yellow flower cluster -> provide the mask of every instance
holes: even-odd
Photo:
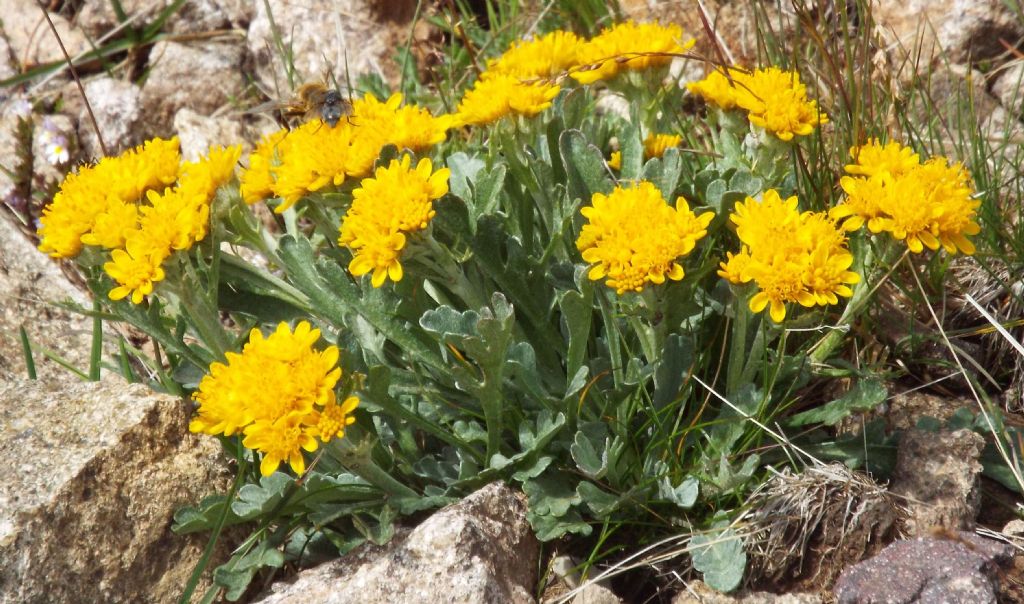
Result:
[[[394,94],[384,103],[370,95],[354,101],[351,115],[333,127],[316,120],[305,123],[290,131],[280,131],[265,138],[250,157],[250,166],[241,176],[243,199],[250,204],[272,196],[280,197],[282,201],[274,210],[279,213],[284,212],[305,195],[329,185],[340,185],[349,177],[362,177],[369,173],[384,146],[391,144],[403,149],[422,150],[443,141],[454,120],[451,116],[434,117],[427,111],[413,105],[402,105],[402,94]]]
[[[645,159],[658,158],[662,157],[669,148],[680,146],[683,138],[679,135],[649,133],[643,142]],[[611,155],[607,163],[610,168],[617,170],[621,170],[621,151],[614,151]]]
[[[108,293],[111,299],[118,300],[130,296],[133,303],[139,304],[165,276],[161,264],[175,251],[187,249],[205,237],[208,227],[210,204],[217,189],[231,178],[241,151],[240,147],[212,148],[206,157],[180,166],[178,139],[153,139],[116,157],[102,159],[97,164],[68,175],[42,217],[40,249],[60,258],[76,256],[85,244],[112,250],[110,261],[104,264],[104,269],[118,284]],[[174,188],[165,188],[176,181]]]
[[[920,253],[925,247],[936,251],[941,245],[950,255],[960,251],[969,255],[974,253],[976,247],[965,237],[980,232],[977,216],[980,200],[974,199],[970,173],[959,163],[950,166],[944,157],[934,157],[922,164],[917,154],[893,141],[885,145],[872,139],[865,145],[850,149],[854,164],[846,166],[846,172],[855,176],[844,176],[839,182],[847,197],[830,211],[832,218],[843,221],[842,227],[851,232],[866,224],[871,233],[888,232],[896,239],[905,241],[911,252]]]
[[[460,101],[455,117],[456,125],[488,125],[510,115],[534,116],[548,108],[561,89],[557,81],[561,75],[567,72],[580,83],[586,84],[616,76],[621,70],[640,70],[668,64],[674,56],[691,48],[695,40],[682,42],[682,29],[676,25],[665,26],[655,23],[637,23],[629,21],[606,29],[588,42],[571,33],[558,30],[528,41],[517,41],[500,57],[488,61],[487,68]]]
[[[760,201],[748,197],[736,206],[730,219],[736,226],[737,235],[743,245],[739,254],[728,253],[728,260],[722,263],[717,274],[733,283],[755,282],[760,290],[749,301],[751,312],[760,312],[770,306],[769,314],[774,322],[784,321],[786,314],[786,303],[796,302],[805,307],[824,306],[838,303],[838,296],[848,297],[853,294],[849,286],[860,281],[859,274],[848,270],[854,260],[846,246],[845,233],[825,213],[799,212],[797,196],[783,200],[775,190],[767,190]]]
[[[226,148],[214,147],[199,161],[185,163],[181,168],[177,184],[160,192],[149,190],[146,194],[148,203],[134,207],[121,218],[104,223],[108,230],[97,235],[108,244],[119,242],[111,254],[111,261],[104,264],[104,270],[119,284],[108,293],[110,299],[119,300],[130,295],[133,303],[138,304],[152,292],[155,284],[164,278],[163,263],[174,251],[186,250],[206,237],[208,229],[211,202],[217,189],[233,177],[235,165],[241,153],[241,146]]]
[[[686,52],[696,43],[693,39],[684,41],[682,29],[677,25],[663,25],[656,23],[639,23],[628,21],[604,29],[601,33],[582,45],[578,52],[578,64],[585,67],[571,71],[571,76],[583,85],[612,78],[624,70],[642,70],[669,64],[674,56]]]
[[[257,329],[253,329],[241,353],[227,352],[226,363],[212,363],[209,374],[202,379],[193,397],[199,404],[197,415],[190,423],[191,432],[230,436],[243,433],[243,446],[264,453],[260,468],[264,477],[272,474],[282,462],[287,462],[295,473],[301,475],[306,468],[302,451],[312,452],[318,448],[318,441],[326,443],[335,437],[343,437],[345,427],[355,422],[351,414],[359,403],[357,397],[349,397],[339,405],[333,389],[342,375],[338,367],[339,351],[334,345],[318,352],[314,347],[322,332],[303,320],[293,331],[283,322],[267,338]]]
[[[426,158],[420,160],[415,168],[411,168],[411,156],[405,155],[399,160],[393,160],[388,167],[377,169],[373,177],[362,180],[359,187],[353,191],[353,201],[340,226],[339,243],[353,251],[353,257],[348,268],[355,277],[372,272],[372,285],[379,288],[387,278],[397,282],[403,278],[403,270],[399,260],[408,234],[425,229],[435,214],[432,203],[447,193],[450,170],[446,168],[434,172],[432,162]]]
[[[124,241],[119,229],[121,225],[135,226],[135,205],[147,190],[168,185],[177,179],[180,161],[178,138],[167,140],[155,139],[115,157],[104,158],[94,165],[80,168],[77,172],[69,173],[51,202],[44,210],[38,232],[41,239],[39,249],[55,258],[72,258],[79,254],[84,244],[118,248]],[[106,237],[113,232],[112,239]]]
[[[620,295],[627,291],[641,292],[647,283],[662,284],[666,279],[679,280],[684,277],[684,270],[677,260],[692,251],[697,241],[707,235],[707,228],[713,217],[711,212],[695,215],[684,198],[678,197],[675,207],[670,206],[653,183],[642,181],[629,188],[617,187],[608,195],[594,193],[590,206],[581,209],[581,213],[589,222],[583,226],[576,243],[584,261],[593,265],[587,274],[592,281],[606,278],[606,285],[615,289]]]
[[[726,110],[737,107],[745,111],[750,122],[764,129],[784,141],[789,141],[796,135],[808,135],[817,127],[828,122],[828,116],[818,108],[816,101],[807,99],[806,86],[800,82],[799,74],[794,71],[783,71],[775,66],[750,72],[736,68],[718,69],[703,80],[688,84],[688,90],[703,97],[706,101]]]

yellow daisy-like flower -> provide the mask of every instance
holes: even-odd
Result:
[[[605,29],[598,35],[581,46],[578,53],[577,62],[586,68],[573,70],[570,75],[583,85],[612,78],[623,70],[641,70],[669,64],[674,55],[683,53],[693,47],[696,41],[692,39],[684,41],[682,29],[677,25],[661,25],[657,23],[639,23],[627,21]]]
[[[720,68],[714,70],[702,80],[687,84],[687,89],[692,93],[701,96],[705,101],[725,110],[736,108],[736,89],[733,82],[746,76],[746,72],[736,69],[729,69],[728,72]]]
[[[843,228],[852,231],[866,224],[872,233],[889,232],[895,239],[904,241],[912,252],[921,253],[925,248],[936,250],[941,246],[949,253],[973,254],[976,248],[967,237],[981,232],[976,215],[981,202],[973,197],[973,187],[970,173],[961,164],[949,165],[944,157],[935,157],[921,164],[918,156],[895,142],[883,146],[874,141],[863,147],[851,149],[851,155],[857,156],[857,164],[847,167],[847,171],[861,176],[841,178],[840,184],[847,197],[829,212],[835,220],[843,220]]]
[[[295,475],[302,475],[305,470],[305,459],[301,451],[313,452],[319,447],[316,439],[310,435],[308,427],[304,425],[300,414],[292,414],[280,418],[275,421],[258,421],[250,425],[245,432],[245,437],[242,442],[243,446],[263,453],[260,469],[262,476],[268,476],[274,473],[282,462],[287,462]]]
[[[112,260],[104,264],[104,271],[119,284],[107,294],[111,300],[120,300],[130,295],[132,303],[139,304],[153,291],[155,283],[164,279],[165,275],[161,265],[166,256],[155,250],[141,237],[130,237],[124,250],[119,249],[112,251]]]
[[[852,296],[851,285],[860,281],[859,275],[849,270],[854,258],[847,249],[844,231],[837,227],[834,220],[823,213],[799,212],[797,197],[782,199],[775,190],[767,190],[760,201],[748,197],[736,206],[730,219],[737,227],[737,234],[743,246],[739,254],[728,253],[726,262],[722,262],[718,274],[733,283],[739,284],[754,281],[759,288],[748,304],[754,313],[768,309],[773,322],[785,320],[787,303],[795,302],[805,307],[822,306],[838,303],[838,298]]]
[[[245,204],[252,204],[266,199],[272,195],[274,182],[272,167],[277,159],[277,147],[287,135],[290,130],[282,129],[264,136],[249,157],[249,166],[240,175],[240,193]]]
[[[463,97],[453,118],[455,125],[484,125],[492,123],[508,115],[520,115],[531,117],[549,108],[560,91],[559,85],[550,81],[527,82],[510,75],[493,75],[485,77],[483,75]]]
[[[806,87],[800,82],[799,74],[794,71],[784,71],[774,67],[756,70],[748,77],[742,79],[741,85],[737,86],[736,105],[747,111],[749,121],[785,141],[791,140],[795,135],[808,135],[817,127],[828,122],[828,116],[818,108],[816,101],[808,100],[806,96]]]
[[[390,96],[383,104],[372,95],[368,95],[354,102],[350,120],[360,131],[377,132],[383,140],[382,144],[394,144],[399,148],[417,151],[426,149],[444,141],[453,122],[452,116],[446,115],[435,117],[426,109],[413,105],[402,105],[403,95],[398,92]]]
[[[864,145],[852,147],[850,151],[850,155],[854,162],[845,166],[845,171],[849,174],[857,176],[871,176],[885,172],[895,177],[900,176],[920,165],[920,156],[910,148],[902,146],[898,142],[892,141],[883,145],[876,139],[871,139]]]
[[[707,101],[723,109],[739,108],[747,112],[747,120],[786,142],[798,135],[809,135],[817,127],[828,122],[828,116],[819,109],[816,101],[807,99],[806,88],[795,71],[784,71],[775,67],[748,72],[739,68],[716,69],[703,80],[687,85],[690,91],[701,96]]]
[[[210,366],[210,373],[202,379],[193,397],[199,404],[196,416],[190,424],[190,431],[229,436],[240,432],[245,435],[243,445],[263,453],[261,474],[272,474],[282,462],[287,462],[296,473],[303,473],[305,463],[302,451],[312,452],[318,448],[317,437],[325,442],[333,437],[342,435],[344,427],[352,423],[350,415],[359,401],[352,396],[339,407],[336,402],[334,388],[341,376],[341,369],[336,366],[341,352],[334,345],[318,352],[314,346],[322,334],[303,320],[292,330],[283,322],[267,338],[257,329],[251,330],[249,341],[240,353],[227,352],[226,363],[215,363]]]
[[[607,162],[608,167],[615,170],[621,170],[622,164],[622,155],[620,151],[613,151],[610,156]]]
[[[229,181],[234,176],[234,171],[242,150],[240,145],[225,148],[220,146],[211,147],[206,155],[195,162],[189,162],[182,165],[177,187],[190,194],[199,195],[209,203],[217,189]]]
[[[103,247],[109,249],[122,248],[129,233],[136,229],[138,222],[138,210],[136,204],[123,201],[111,195],[107,199],[107,205],[103,212],[97,215],[92,226],[89,231],[81,236],[81,243],[88,245]]]
[[[651,133],[643,140],[644,148],[644,155],[646,159],[657,157],[661,158],[668,149],[679,146],[682,141],[681,135]]]
[[[110,208],[114,208],[114,214],[106,217],[98,232],[87,238],[91,241],[110,243],[122,236],[117,230],[128,211],[117,205],[114,200],[127,204],[135,204],[146,190],[168,185],[177,178],[179,161],[178,141],[176,137],[170,140],[153,139],[116,157],[103,158],[95,165],[82,167],[76,172],[68,174],[52,201],[43,211],[38,232],[41,239],[39,249],[55,258],[69,258],[79,255],[83,245],[81,238],[92,231],[97,219]]]
[[[666,279],[679,280],[684,277],[684,270],[677,260],[693,250],[697,241],[706,235],[713,213],[709,212],[697,216],[690,210],[685,198],[679,197],[674,208],[668,205],[657,188],[650,182],[642,181],[633,187],[627,188],[618,187],[607,195],[595,193],[589,206],[582,209],[581,213],[589,222],[583,226],[576,243],[584,261],[592,265],[588,275],[591,280],[606,279],[606,284],[621,295],[627,291],[641,292],[647,283],[662,284]]]
[[[488,61],[486,74],[494,75],[508,75],[524,80],[555,77],[578,64],[577,58],[583,41],[573,33],[559,30],[531,40],[522,40],[512,43],[507,51],[500,57]]]
[[[378,168],[372,178],[364,179],[353,193],[353,201],[340,226],[339,243],[354,251],[348,270],[357,277],[371,272],[373,287],[380,287],[388,277],[397,282],[402,278],[403,272],[399,259],[406,242],[406,235],[425,229],[435,214],[432,203],[447,193],[450,171],[446,168],[434,172],[432,162],[426,158],[420,160],[415,168],[411,168],[411,156],[405,155],[399,160],[392,160],[388,167]]]

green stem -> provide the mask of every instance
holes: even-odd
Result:
[[[745,296],[734,295],[733,302],[734,318],[730,346],[727,376],[727,382],[726,394],[730,395],[738,391],[742,377],[745,361],[750,352],[747,347],[747,332],[751,316]]]
[[[348,470],[362,478],[388,495],[396,498],[419,497],[416,492],[394,478],[373,461],[366,445],[355,445],[344,439],[332,441],[330,447],[326,452]]]
[[[200,293],[196,295],[203,287],[188,258],[183,258],[182,264],[187,279],[176,289],[182,307],[192,320],[192,324],[203,342],[214,354],[219,359],[225,358],[225,352],[232,346],[219,320],[219,311],[209,303],[208,299]]]

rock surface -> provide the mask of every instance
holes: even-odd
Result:
[[[136,84],[106,76],[84,81],[83,86],[98,126],[108,150],[112,155],[142,142],[138,127],[142,113],[140,88]],[[94,127],[78,87],[72,81],[63,88],[62,95],[65,102],[64,110],[77,120],[79,143],[86,158],[99,158],[103,155]]]
[[[1006,51],[999,39],[1014,45],[1024,33],[1024,26],[1008,3],[998,0],[880,0],[873,4],[873,16],[888,42],[898,48],[900,56],[916,56],[919,48],[922,61],[926,66],[938,52],[947,52],[949,60],[955,63],[975,62],[1002,54]]]
[[[208,116],[241,95],[245,87],[245,77],[242,72],[243,48],[237,41],[208,41],[189,43],[164,41],[154,44],[150,57],[151,71],[142,90],[142,120],[147,136],[171,137],[174,118],[180,109],[187,108],[201,115]]]
[[[415,8],[416,3],[408,0],[393,0],[374,10],[374,3],[357,0],[309,0],[299,3],[286,0],[270,0],[266,3],[256,2],[256,11],[248,31],[247,47],[255,65],[256,78],[261,88],[272,96],[287,97],[290,87],[281,52],[275,41],[275,29],[284,47],[290,52],[296,75],[295,86],[305,81],[320,79],[326,69],[331,69],[340,84],[346,82],[346,68],[352,77],[365,73],[378,73],[386,76],[395,74],[395,66],[389,65],[395,48],[406,40],[408,24],[404,21],[413,17],[409,7]]]
[[[820,596],[813,594],[792,593],[788,594],[774,594],[766,592],[759,592],[732,594],[721,594],[700,581],[695,581],[687,584],[686,589],[675,596],[671,604],[818,604],[823,601]]]
[[[189,405],[174,397],[155,394],[143,385],[129,385],[113,375],[100,382],[13,381],[0,386],[0,454],[15,470],[0,485],[0,600],[3,604],[104,602],[109,603],[176,602],[206,543],[206,535],[175,536],[168,530],[176,508],[227,488],[228,475],[216,441],[188,433]]]
[[[902,435],[897,454],[897,462],[890,489],[893,494],[901,498],[908,513],[902,524],[903,534],[911,536],[921,536],[938,527],[950,529],[972,529],[982,500],[979,481],[982,468],[979,459],[985,440],[975,432],[964,429],[953,432],[928,432],[917,430],[908,430]]]
[[[225,147],[241,144],[246,152],[250,147],[244,134],[241,123],[228,118],[219,118],[203,116],[187,108],[183,108],[174,117],[174,130],[180,141],[180,147],[183,161],[196,161],[200,156],[206,155],[211,146],[215,145]]]
[[[42,11],[33,2],[29,3],[24,0],[0,0],[0,15],[2,15],[2,30],[10,46],[10,50],[17,66],[30,67],[43,63],[64,60],[64,56]],[[68,53],[72,57],[91,49],[88,40],[82,31],[74,26],[61,15],[50,12],[49,15]]]
[[[243,0],[186,0],[180,8],[168,18],[164,29],[177,33],[199,32],[246,27],[251,18],[254,2]],[[118,25],[118,19],[109,0],[86,0],[76,16],[76,24],[93,37],[97,37],[109,31]],[[164,9],[173,4],[174,0],[120,0],[125,14],[136,27],[142,27],[151,23]]]
[[[43,355],[41,350],[49,350],[79,369],[87,369],[91,338],[91,320],[56,306],[51,302],[69,299],[83,305],[88,304],[88,298],[65,278],[57,263],[41,253],[4,217],[0,216],[0,292],[0,385],[16,378],[27,378],[27,372],[18,328],[24,326],[34,351],[33,356],[38,378],[76,379],[69,371]]]
[[[498,602],[512,604],[533,602],[539,546],[526,519],[526,499],[500,483],[494,483],[436,513],[406,535],[398,535],[384,548],[362,548],[345,557],[302,572],[292,584],[274,584],[271,594],[260,600],[258,604],[347,604],[355,599],[364,604],[406,603],[413,604]]]
[[[839,604],[864,604],[884,602],[888,604],[933,603],[939,602],[984,604],[996,602],[994,579],[998,566],[1008,564],[1013,553],[1010,546],[978,537],[970,533],[953,533],[949,539],[920,539],[896,541],[877,556],[845,570],[833,590]]]

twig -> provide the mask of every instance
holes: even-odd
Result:
[[[109,154],[93,111],[76,70],[61,38],[45,6],[37,0],[37,4],[44,15],[50,28],[58,43],[68,65],[69,69],[82,97],[90,119],[94,128],[100,148],[104,156],[108,156]]]

